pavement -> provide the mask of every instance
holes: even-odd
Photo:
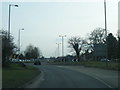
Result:
[[[81,66],[73,66],[57,65],[49,65],[42,63],[42,65],[35,65],[37,66],[33,65],[36,67],[41,71],[42,71],[41,75],[40,75],[30,82],[23,86],[26,88],[118,88],[118,71],[108,70],[101,69],[97,68],[92,68]],[[32,65],[31,63],[30,65]]]

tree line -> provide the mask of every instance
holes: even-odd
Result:
[[[79,62],[80,60],[80,56],[86,53],[91,53],[95,51],[94,48],[95,44],[102,44],[107,46],[107,58],[110,59],[115,59],[120,58],[120,37],[116,37],[111,33],[108,34],[106,38],[105,29],[101,28],[97,28],[93,30],[85,39],[81,37],[77,36],[72,37],[68,39],[68,45],[70,46],[68,46],[71,50],[71,51],[75,53],[78,60]],[[19,59],[35,59],[42,58],[43,56],[41,50],[37,47],[32,45],[28,45],[25,50],[24,53],[18,54],[18,49],[17,45],[13,42],[14,39],[12,35],[11,34],[8,40],[8,32],[4,30],[0,30],[0,34],[2,37],[2,60],[3,66],[8,62],[10,62],[10,59],[15,58],[16,60],[19,56]]]
[[[13,41],[14,39],[12,35],[10,35],[9,39],[8,36],[8,32],[4,30],[0,30],[0,34],[2,37],[2,65],[4,66],[8,65],[11,61],[11,59],[14,59],[12,58],[16,59],[20,58],[18,59],[37,59],[41,57],[42,57],[42,53],[40,49],[39,48],[32,45],[28,45],[25,50],[23,54],[22,52],[19,56],[18,51],[18,47],[17,46]]]
[[[115,37],[112,33],[108,33],[107,37],[106,34],[105,29],[99,27],[99,28],[94,29],[87,37],[86,39],[81,38],[83,37],[76,36],[69,38],[68,42],[69,46],[67,47],[71,48],[72,51],[75,52],[76,56],[78,60],[79,61],[80,61],[80,57],[81,55],[86,53],[90,53],[94,52],[95,49],[94,48],[95,44],[98,44],[96,45],[101,44],[106,45],[107,55],[106,55],[107,57],[105,58],[111,59],[109,60],[116,59],[120,58],[120,37]]]

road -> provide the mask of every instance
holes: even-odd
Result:
[[[71,66],[67,66],[51,65],[47,65],[43,64],[45,65],[38,65],[34,66],[37,67],[41,72],[42,70],[42,75],[39,77],[37,77],[36,81],[35,81],[32,83],[26,86],[26,88],[112,88],[112,84],[111,86],[110,84],[105,82],[101,79],[99,79],[95,77],[91,74],[90,76],[89,74],[78,71],[74,68],[78,68],[79,67]]]

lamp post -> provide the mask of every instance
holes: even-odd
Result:
[[[118,30],[118,57],[120,60],[120,30]]]
[[[58,46],[58,58],[59,56],[59,45],[62,43],[56,43]]]
[[[23,30],[24,30],[24,28],[20,28],[22,29],[19,29],[18,41],[18,45],[19,57],[20,55],[20,31]]]
[[[59,37],[62,37],[62,57],[64,57],[64,37],[66,37],[66,35],[59,35]]]
[[[108,60],[107,62],[108,58],[108,51],[107,38],[107,23],[106,10],[106,0],[104,0],[104,9],[105,21],[105,32],[106,44],[106,66],[108,69]]]
[[[104,9],[105,21],[105,38],[107,39],[107,24],[106,11],[106,0],[104,0]],[[107,50],[107,41],[106,42],[106,58],[108,58],[108,56],[107,53],[108,55]]]
[[[9,5],[9,15],[8,19],[9,17],[8,22],[8,40],[10,37],[10,19],[11,21],[10,17],[11,13],[11,8],[12,6],[17,7],[18,7],[18,5],[10,4]]]
[[[106,0],[104,0],[104,8],[105,20],[105,35],[107,38],[107,23],[106,10]]]
[[[120,28],[118,31],[118,36],[120,39]]]

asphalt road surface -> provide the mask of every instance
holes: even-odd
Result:
[[[53,65],[35,65],[35,67],[39,68],[40,71],[42,71],[42,75],[36,79],[36,81],[30,85],[28,85],[28,88],[110,88],[110,86],[103,82],[102,82],[99,80],[87,74],[76,71],[71,69],[66,68],[62,68],[64,67],[63,65],[61,69],[61,66]]]

